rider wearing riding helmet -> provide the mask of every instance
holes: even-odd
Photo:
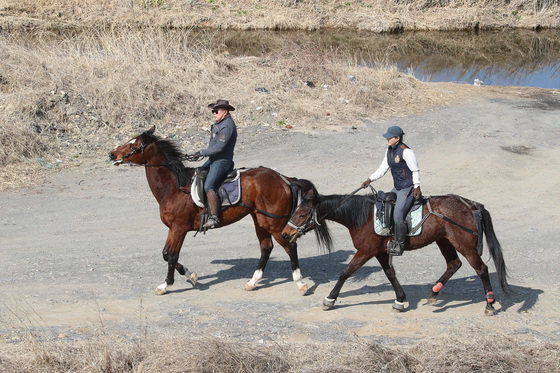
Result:
[[[369,184],[385,175],[390,168],[393,177],[394,185],[392,192],[395,192],[397,196],[394,212],[394,221],[395,239],[388,243],[390,255],[402,255],[404,249],[407,232],[407,225],[405,221],[406,216],[414,201],[420,199],[422,195],[420,188],[420,172],[417,160],[414,153],[403,141],[404,132],[400,126],[392,126],[382,135],[386,138],[388,145],[383,160],[377,170],[366,180],[362,184],[362,188],[366,188]]]
[[[227,100],[219,99],[214,103],[207,105],[212,111],[214,122],[211,127],[211,136],[209,144],[207,148],[195,153],[193,157],[207,156],[208,160],[200,167],[210,168],[204,184],[204,191],[206,194],[210,211],[210,215],[202,228],[207,229],[216,228],[219,224],[220,201],[218,194],[218,188],[225,179],[227,175],[234,167],[233,155],[237,137],[237,131],[235,123],[229,113],[235,109]]]

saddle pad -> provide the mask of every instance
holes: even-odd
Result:
[[[422,219],[422,211],[421,204],[413,205],[413,210],[408,213],[406,219],[408,233],[412,230],[412,228],[419,224]],[[392,236],[392,233],[389,228],[387,228],[377,216],[377,208],[375,205],[374,210],[374,229],[375,233],[381,236]],[[408,236],[418,236],[422,231],[422,225],[412,234],[408,234]]]
[[[221,200],[221,206],[228,206],[237,204],[241,198],[241,181],[240,177],[236,177],[236,179],[232,181],[227,182],[221,185],[219,189],[219,193]]]
[[[240,178],[241,170],[238,170],[236,177],[232,179],[228,179],[228,181],[220,186],[218,194],[221,200],[221,206],[228,206],[233,205],[239,202],[241,197],[241,180]],[[198,184],[193,182],[191,188],[191,196],[194,202],[198,207],[203,208],[205,207],[202,201],[200,196],[202,191],[198,191]]]

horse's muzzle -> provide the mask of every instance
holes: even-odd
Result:
[[[285,241],[290,243],[296,238],[296,234],[290,235],[288,233],[284,233],[283,232],[282,237]]]
[[[122,163],[123,163],[122,159],[118,161],[116,155],[112,152],[110,152],[109,155],[110,160],[113,161],[112,165],[118,166]]]

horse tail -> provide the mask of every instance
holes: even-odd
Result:
[[[502,248],[495,234],[492,221],[491,216],[488,210],[482,206],[482,213],[483,227],[486,238],[486,242],[495,265],[501,289],[507,294],[509,289],[509,285],[507,279],[508,276],[506,271],[506,267],[503,256],[502,252]]]

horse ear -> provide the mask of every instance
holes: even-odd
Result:
[[[153,125],[150,129],[146,131],[147,134],[152,135],[153,135],[153,132],[154,134],[156,127],[155,129],[155,125]]]
[[[312,189],[308,190],[304,195],[304,199],[308,200],[313,199],[314,195],[314,190]]]

